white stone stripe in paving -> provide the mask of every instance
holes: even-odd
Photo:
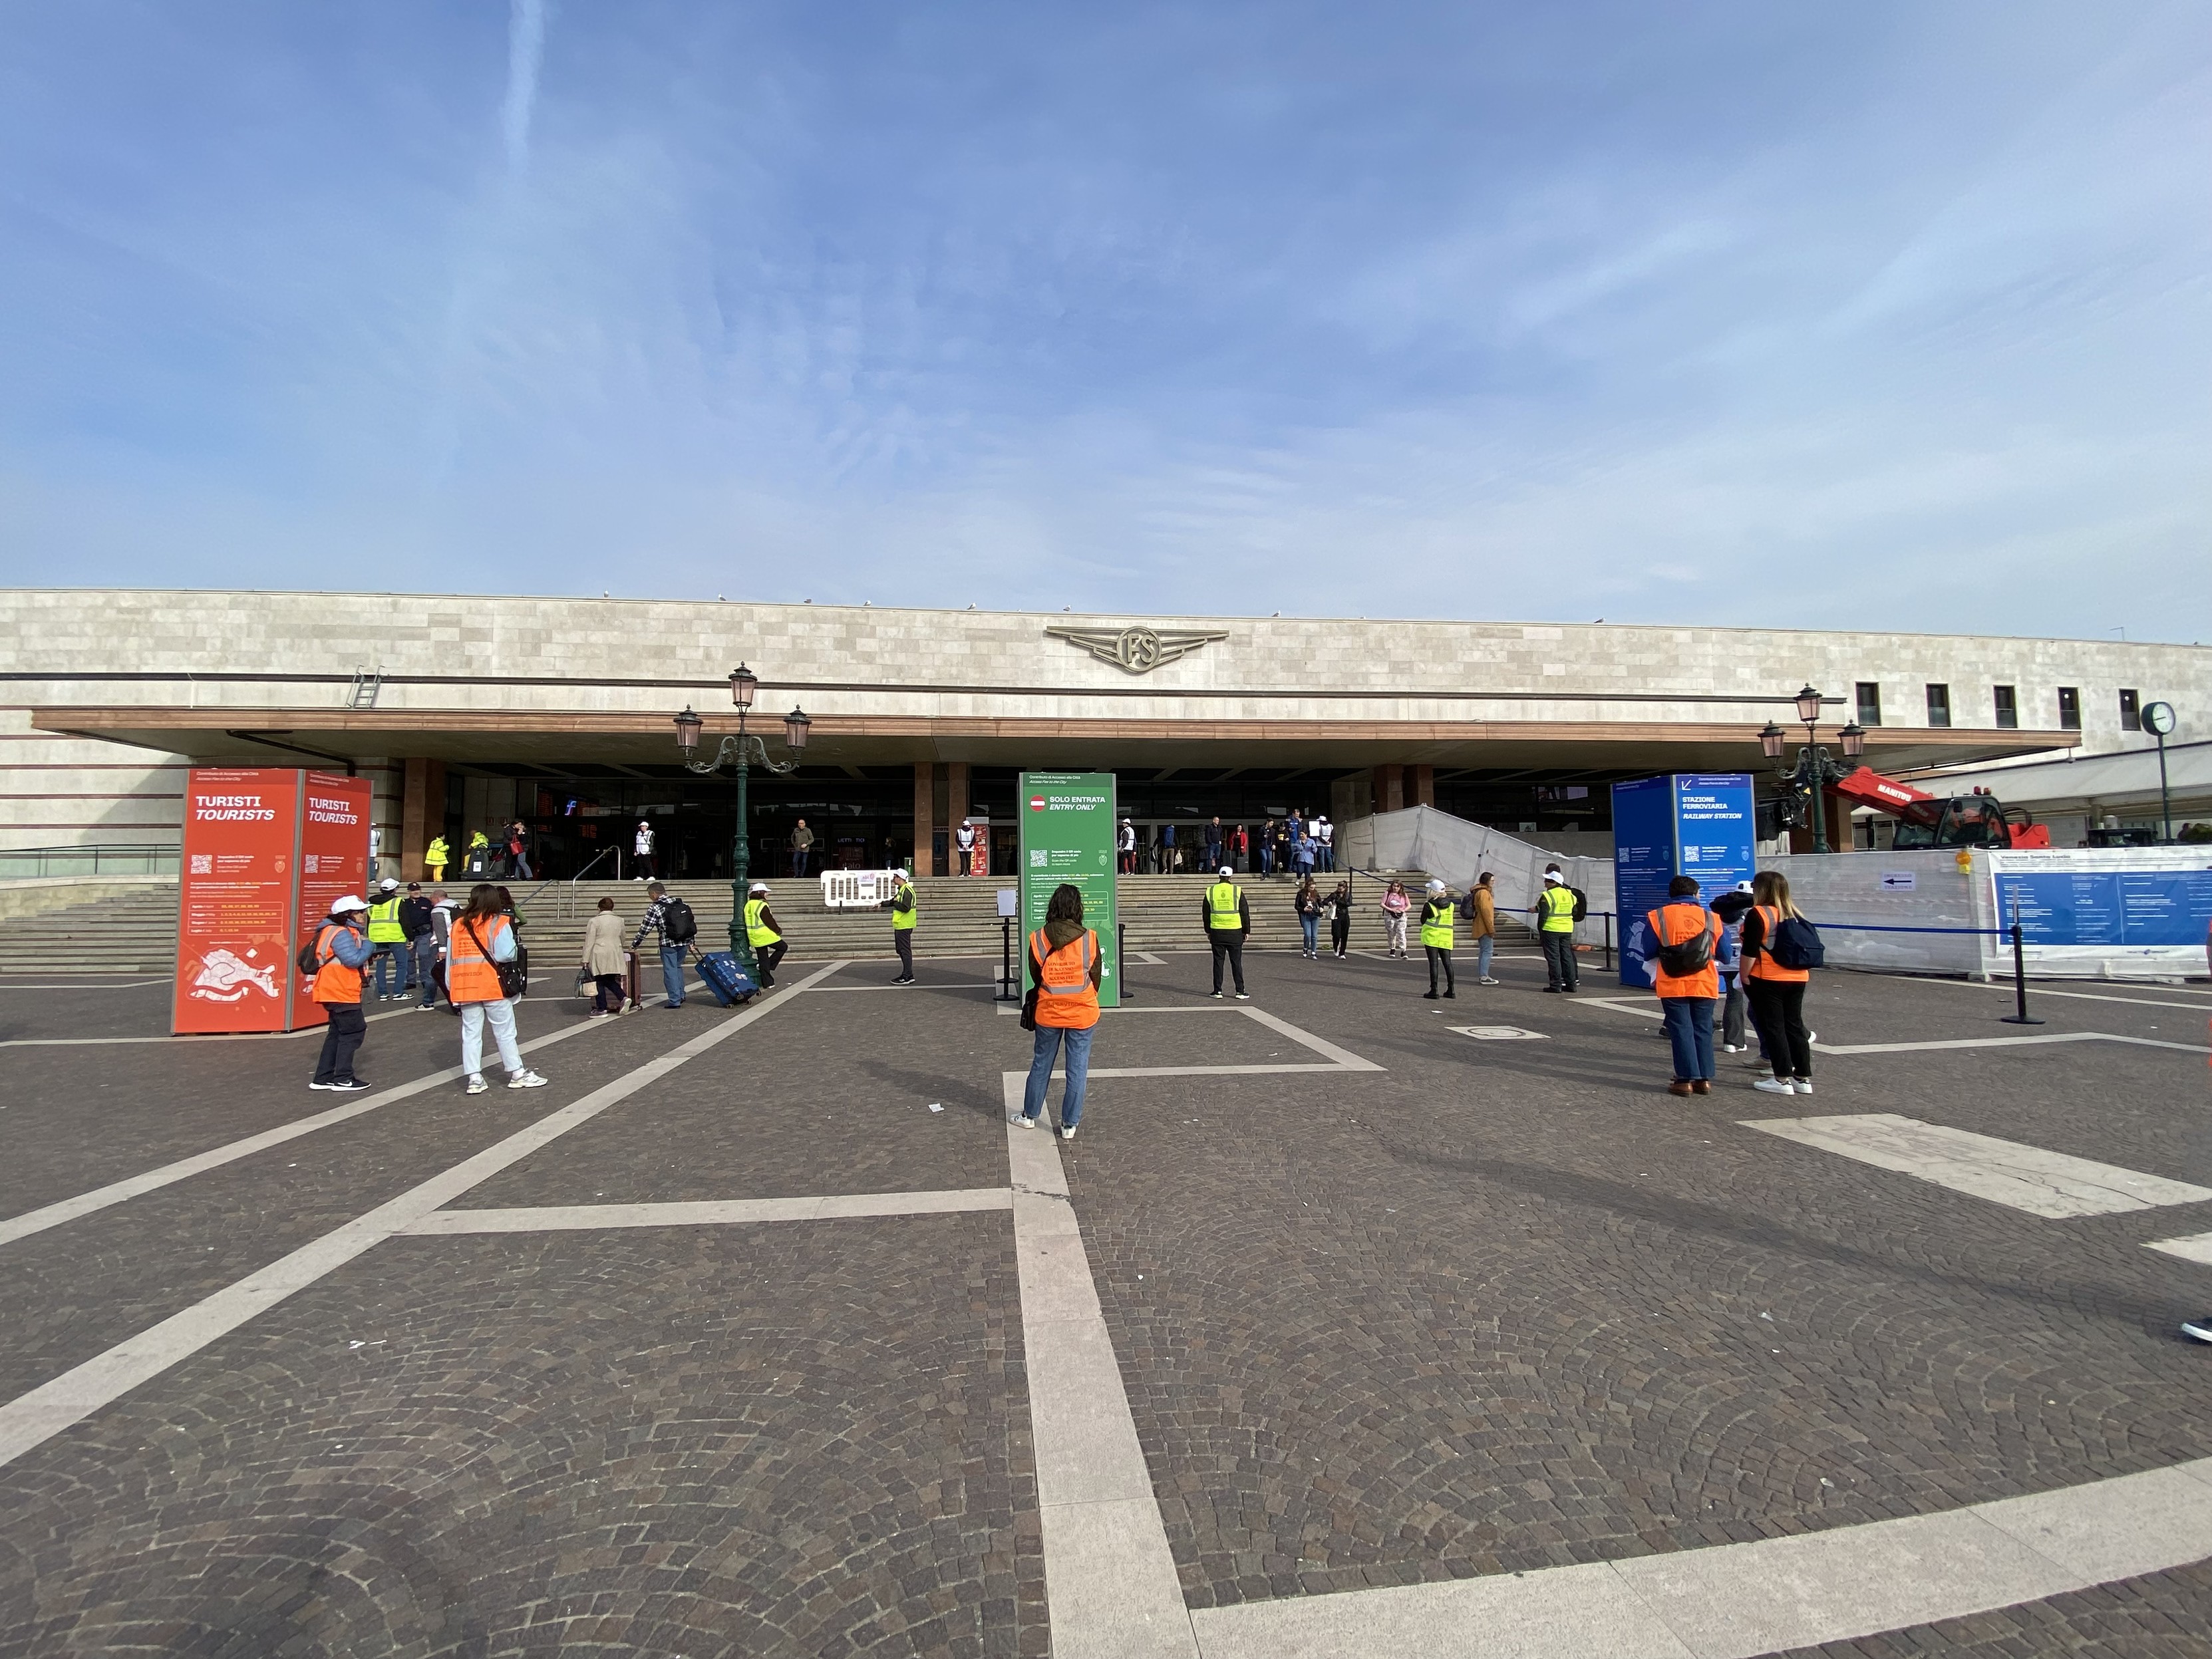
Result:
[[[1839,1044],[1815,1042],[1811,1046],[1818,1052],[1836,1055],[1919,1052],[1955,1049],[1997,1048],[2089,1042],[2105,1042],[2192,1053],[2212,1053],[2203,1046],[2109,1033],[2074,1031],[2060,1033],[1858,1044]],[[1663,1013],[1656,1005],[1656,999],[1611,999],[1585,998],[1583,1005],[1657,1020],[1663,1019]]]
[[[288,1041],[322,1036],[323,1026],[316,1025],[286,1032],[209,1033],[79,1038],[21,1038],[0,1041],[0,1048],[169,1044],[199,1045],[234,1042],[260,1042]],[[368,1024],[419,1012],[416,1000],[410,995],[405,1006],[364,1016]],[[570,995],[538,998],[541,1001],[574,1001],[586,999]],[[531,975],[532,983],[552,977],[546,974]],[[78,988],[50,986],[43,988]],[[94,987],[97,988],[123,988],[115,987]]]
[[[787,993],[749,1007],[714,1028],[515,1133],[346,1224],[0,1407],[0,1467],[246,1323],[260,1312],[317,1281],[482,1182],[726,1039],[843,965],[832,962]]]
[[[1048,1596],[1054,1659],[1195,1659],[1198,1647],[1073,1208],[1056,1142],[1048,1128],[1024,1129],[1009,1123],[1007,1135],[1023,1328]],[[1002,1094],[1009,1117],[1020,1110],[1026,1073],[1002,1073]]]
[[[2203,1046],[2103,1032],[2065,1032],[2026,1036],[1842,1045],[1817,1043],[1812,1046],[1823,1052],[1838,1055],[1920,1052],[1947,1049],[1998,1048],[2074,1042],[2100,1042],[2195,1053],[2209,1052]]]
[[[1631,1559],[1398,1588],[1265,1601],[1192,1613],[1203,1659],[1741,1659],[1922,1626],[2193,1564],[2212,1556],[2212,1459],[1948,1511],[1784,1538],[1638,1557]]]
[[[2069,1218],[2212,1200],[2212,1189],[1893,1114],[1859,1115],[1744,1121],[1740,1125],[2050,1218]]]
[[[2212,1265],[2212,1232],[2147,1243],[2145,1248],[2204,1265]]]
[[[64,1200],[0,1219],[0,1246],[184,1180],[460,1079],[465,1074],[456,1066],[356,1098],[347,1104],[303,1117]],[[585,1032],[611,1024],[606,1021],[586,1021],[520,1043],[520,1052],[528,1054]],[[665,1000],[665,997],[652,1000],[652,1006]]]
[[[633,1228],[737,1225],[791,1221],[925,1215],[1010,1209],[1013,1196],[1007,1188],[781,1197],[765,1199],[435,1211],[400,1230],[411,1237]]]

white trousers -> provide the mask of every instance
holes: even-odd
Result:
[[[525,1068],[516,1040],[516,1026],[512,1001],[503,1000],[483,1003],[460,1004],[462,1062],[465,1073],[472,1077],[481,1073],[483,1029],[489,1018],[500,1058],[510,1074],[520,1073]]]

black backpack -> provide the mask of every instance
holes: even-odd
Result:
[[[1668,976],[1676,978],[1686,977],[1700,972],[1712,962],[1713,931],[1709,924],[1701,927],[1693,936],[1677,944],[1661,945],[1657,953],[1660,967]]]
[[[1825,966],[1825,946],[1814,924],[1802,916],[1784,916],[1765,943],[1765,951],[1778,966],[1790,969],[1813,969]]]
[[[318,921],[295,955],[295,966],[301,977],[314,978],[323,963],[318,955],[317,945],[326,922]]]
[[[679,897],[671,896],[663,901],[661,927],[664,938],[671,944],[690,943],[696,935],[696,917],[688,904]]]
[[[1568,890],[1574,898],[1572,918],[1577,923],[1585,920],[1588,915],[1588,902],[1586,893],[1577,887],[1569,886]]]

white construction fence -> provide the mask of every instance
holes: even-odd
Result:
[[[1589,915],[1575,933],[1579,943],[1599,944],[1607,937],[1606,915],[1615,908],[1613,860],[1557,854],[1487,826],[1464,820],[1432,807],[1420,806],[1352,822],[1339,828],[1340,861],[1357,870],[1421,871],[1463,891],[1486,870],[1492,872],[1496,906],[1502,912],[1528,911],[1533,907],[1545,867],[1557,863],[1568,883],[1585,893]],[[1611,935],[1618,945],[1617,926]]]
[[[2212,845],[2107,849],[1945,849],[1760,855],[1758,866],[1787,875],[1794,900],[1820,928],[1831,967],[2002,977],[2013,970],[2009,927],[2018,908],[2027,971],[2036,977],[2176,978],[2208,973],[2207,931],[2212,925]],[[1501,911],[1526,911],[1550,863],[1587,895],[1589,917],[1576,929],[1578,943],[1598,944],[1607,936],[1604,914],[1616,908],[1613,860],[1555,854],[1525,841],[1429,807],[1416,807],[1341,825],[1338,842],[1346,866],[1365,871],[1420,871],[1463,890],[1489,869]],[[1615,919],[1609,933],[1617,949],[1626,932]]]

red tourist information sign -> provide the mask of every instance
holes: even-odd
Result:
[[[367,780],[288,769],[193,769],[186,787],[179,941],[172,1029],[179,1033],[227,1033],[289,1030],[324,1021],[291,962],[298,945],[337,896],[360,891],[366,877],[371,790]]]

